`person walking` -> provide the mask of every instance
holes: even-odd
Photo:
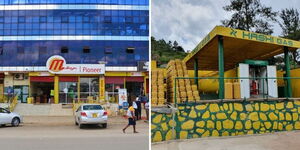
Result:
[[[137,102],[138,100],[138,95],[134,101],[133,99],[132,105],[135,111],[135,116],[137,121],[139,119],[139,115]]]
[[[142,96],[139,96],[136,102],[137,106],[137,110],[138,114],[137,112],[138,116],[137,114],[137,120],[141,120],[142,104],[141,99],[142,101]]]
[[[131,124],[133,127],[133,133],[138,133],[136,130],[136,121],[135,110],[132,105],[132,103],[129,103],[129,107],[127,111],[128,121],[128,125],[125,126],[125,128],[123,128],[123,132],[124,134],[126,130]]]
[[[148,100],[145,104],[146,116],[147,120],[144,122],[148,122],[149,120],[149,102]]]

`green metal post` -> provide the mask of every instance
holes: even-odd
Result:
[[[198,59],[195,59],[194,62],[194,77],[196,77],[196,80],[195,78],[194,82],[197,86],[197,88],[199,83],[198,82]]]
[[[175,107],[177,107],[177,89],[176,86],[177,88],[176,81],[177,79],[175,77],[174,86],[174,95]]]
[[[223,38],[224,37],[220,36],[218,38],[218,58],[219,74],[219,99],[224,99],[224,53]]]
[[[287,85],[286,83],[287,88],[285,89],[287,89],[287,93],[286,97],[292,97],[292,92],[291,83],[291,79],[289,77],[291,76],[290,71],[290,64],[289,55],[288,51],[289,53],[288,47],[284,47],[284,53],[285,69],[285,73],[287,78],[286,81]]]

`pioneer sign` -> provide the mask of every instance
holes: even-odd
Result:
[[[62,56],[56,55],[52,56],[47,60],[46,66],[49,72],[53,74],[105,74],[105,64],[67,64],[65,59]]]

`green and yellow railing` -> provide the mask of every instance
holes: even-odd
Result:
[[[0,95],[0,103],[7,104],[9,110],[12,111],[14,110],[18,102],[18,95],[9,95],[11,96],[5,95]]]
[[[16,96],[13,96],[9,103],[9,110],[12,112],[15,108],[18,102],[18,95],[14,95]]]
[[[92,98],[94,97],[88,97],[86,98],[74,98],[73,101],[73,112],[77,110],[78,107],[82,104],[102,104],[104,103],[103,100],[97,99]]]

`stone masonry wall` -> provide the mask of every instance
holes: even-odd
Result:
[[[197,138],[211,136],[230,136],[250,134],[258,134],[282,131],[300,130],[300,120],[299,116],[300,112],[300,101],[287,101],[277,101],[235,102],[206,103],[200,104],[179,104],[178,107],[179,110],[175,116],[175,121],[172,120],[172,115],[153,112],[151,113],[152,119],[151,131],[152,141],[155,142],[171,140],[175,132],[176,135],[176,139],[182,139]],[[174,126],[174,132],[172,130]]]

